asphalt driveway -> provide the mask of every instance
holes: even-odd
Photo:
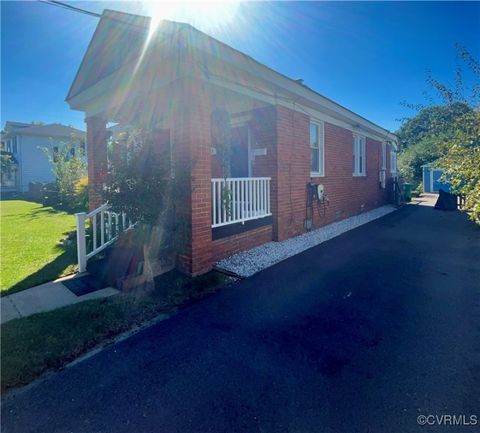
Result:
[[[199,432],[289,432],[379,432],[384,433],[480,431],[480,231],[461,214],[438,211],[423,206],[410,206],[354,230],[259,273],[185,310],[176,316],[153,327],[19,393],[8,395],[3,405],[2,427],[4,432]],[[477,426],[417,425],[419,415],[465,415],[464,423],[477,419]]]

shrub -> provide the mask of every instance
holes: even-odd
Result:
[[[88,178],[89,177],[85,176],[78,180],[75,186],[75,206],[77,210],[86,211],[88,208]]]
[[[86,176],[86,162],[82,148],[79,143],[73,136],[70,142],[64,143],[57,147],[49,148],[44,149],[53,167],[53,171],[56,177],[55,188],[49,185],[46,194],[49,205],[61,207],[70,211],[82,210],[86,208],[86,189],[87,181],[82,181]],[[57,194],[56,199],[54,192]]]
[[[153,289],[153,275],[152,266],[155,260],[173,251],[177,223],[175,215],[174,202],[178,197],[173,191],[173,186],[175,182],[171,177],[170,168],[162,162],[170,160],[157,154],[159,149],[155,149],[151,129],[140,129],[135,131],[130,131],[125,141],[125,147],[118,157],[112,160],[110,179],[105,191],[106,198],[115,212],[123,212],[136,224],[134,240],[135,244],[142,246],[144,252],[143,257],[144,261],[143,274],[146,279],[145,289]]]

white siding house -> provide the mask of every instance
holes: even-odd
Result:
[[[29,188],[29,184],[33,182],[50,182],[55,179],[52,169],[52,165],[47,156],[44,149],[52,150],[73,141],[79,146],[85,146],[85,132],[62,124],[55,124],[41,125],[7,121],[2,136],[2,153],[11,155],[17,167],[13,176],[2,173],[2,191],[26,192]]]

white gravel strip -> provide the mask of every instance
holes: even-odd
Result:
[[[253,249],[241,252],[233,255],[216,263],[216,267],[236,274],[242,277],[248,277],[279,262],[302,252],[355,228],[374,220],[382,217],[396,210],[395,206],[386,205],[361,214],[325,226],[307,233],[279,242],[269,242]]]

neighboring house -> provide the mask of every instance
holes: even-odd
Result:
[[[300,80],[290,79],[187,24],[163,21],[156,32],[149,30],[150,18],[106,10],[102,16],[66,99],[71,108],[85,113],[87,129],[90,206],[92,210],[102,204],[102,186],[108,181],[107,160],[108,122],[124,125],[147,125],[155,129],[153,140],[158,148],[168,152],[172,173],[188,166],[189,174],[186,198],[177,207],[188,220],[191,239],[178,256],[178,267],[193,276],[208,271],[216,261],[233,253],[271,241],[281,241],[309,230],[359,213],[387,203],[391,178],[396,176],[396,136],[390,132],[311,89]],[[225,147],[221,135],[229,129],[231,138],[228,147],[229,160],[224,161]],[[319,192],[314,185],[323,185]],[[321,200],[314,198],[318,192]]]
[[[441,190],[448,192],[450,191],[450,185],[446,182],[442,181],[443,170],[435,167],[430,164],[422,165],[423,183],[423,188],[424,192],[429,193],[437,193]]]
[[[50,182],[55,179],[52,169],[52,165],[46,154],[45,149],[52,151],[58,150],[63,145],[67,143],[75,143],[76,148],[85,150],[85,132],[62,124],[45,124],[27,123],[7,121],[2,132],[2,153],[11,155],[14,162],[9,170],[2,171],[1,186],[3,192],[28,192],[30,182]]]

